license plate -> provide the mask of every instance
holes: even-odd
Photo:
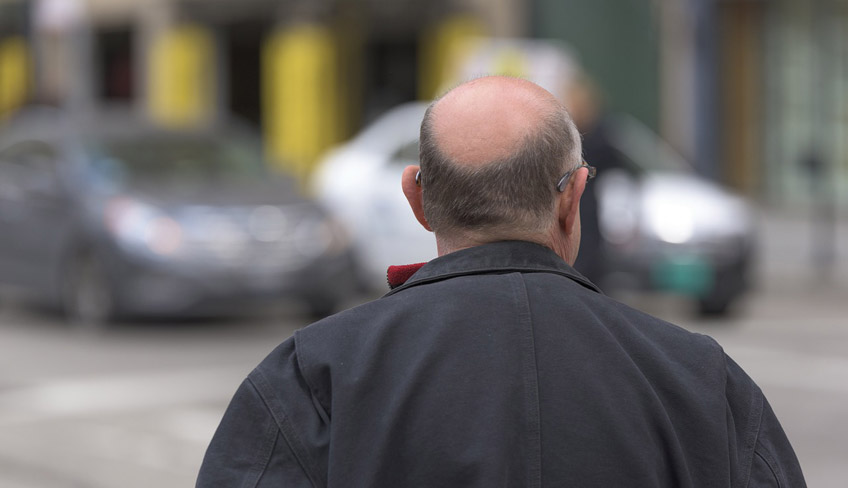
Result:
[[[713,287],[714,275],[712,267],[706,260],[697,256],[675,256],[661,261],[655,265],[652,271],[653,284],[660,290],[676,292],[692,295],[704,295]]]

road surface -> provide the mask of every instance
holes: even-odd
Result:
[[[204,451],[228,401],[243,377],[271,350],[308,321],[297,315],[280,314],[235,321],[180,323],[123,324],[100,335],[80,334],[49,314],[35,312],[16,303],[0,303],[0,486],[7,488],[135,488],[192,486]],[[848,275],[844,254],[833,267],[829,281],[823,281],[808,259],[810,247],[801,219],[769,217],[763,221],[764,246],[761,255],[759,289],[741,305],[738,316],[730,320],[699,320],[692,317],[687,303],[668,297],[624,297],[639,307],[695,331],[713,335],[762,387],[795,447],[810,486],[842,488],[848,478],[848,326]],[[848,242],[842,227],[841,242]]]

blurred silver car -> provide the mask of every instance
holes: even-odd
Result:
[[[608,272],[600,284],[606,289],[629,288],[665,291],[686,295],[695,299],[699,313],[710,315],[727,313],[731,305],[749,289],[755,241],[755,228],[752,210],[746,200],[713,182],[696,175],[689,163],[653,132],[632,116],[618,115],[609,121],[609,142],[623,166],[607,172],[598,178],[598,215]]]
[[[261,147],[251,132],[230,127],[186,132],[156,129],[127,117],[127,113],[101,114],[90,120],[73,119],[53,109],[27,111],[0,132],[0,284],[24,290],[63,308],[69,316],[82,323],[102,323],[113,317],[125,315],[161,316],[204,315],[244,311],[243,306],[273,302],[289,298],[301,300],[315,316],[332,312],[339,300],[354,289],[356,275],[346,232],[316,203],[300,195],[292,178],[271,172],[262,158]]]
[[[677,292],[694,297],[702,313],[723,313],[747,288],[753,241],[752,213],[745,201],[711,182],[697,176],[688,164],[655,134],[632,118],[620,117],[614,121],[613,143],[629,164],[627,168],[598,175],[599,220],[607,272],[600,284],[605,288],[634,287],[639,289]],[[417,223],[400,189],[401,174],[406,165],[418,163],[418,134],[426,103],[409,103],[389,111],[349,142],[329,153],[316,172],[313,189],[321,201],[346,224],[355,241],[356,250],[371,283],[384,285],[387,265],[428,261],[437,255],[434,237]]]

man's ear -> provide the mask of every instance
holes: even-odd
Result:
[[[416,175],[419,170],[419,166],[407,166],[403,171],[401,184],[403,192],[406,197],[411,208],[416,218],[425,229],[432,232],[432,229],[424,216],[422,200],[422,189],[416,181]]]
[[[561,227],[567,236],[572,236],[575,225],[579,220],[579,205],[580,199],[584,191],[588,175],[588,170],[581,168],[571,177],[560,197],[559,206],[559,222]]]

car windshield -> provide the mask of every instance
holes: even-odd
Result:
[[[89,153],[92,157],[92,168],[99,177],[111,180],[125,180],[131,183],[169,181],[187,183],[211,180],[236,181],[259,181],[266,177],[267,171],[259,146],[237,139],[224,137],[216,138],[208,136],[147,135],[142,137],[117,138],[98,141],[89,145]]]
[[[667,143],[652,131],[632,117],[620,115],[614,119],[612,127],[613,131],[612,143],[615,148],[627,157],[640,172],[692,172],[690,164]]]

